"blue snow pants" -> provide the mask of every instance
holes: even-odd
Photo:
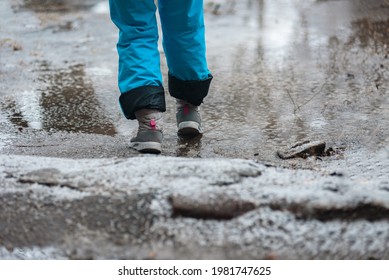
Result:
[[[119,28],[119,39],[117,45],[119,60],[119,88],[121,93],[119,101],[124,114],[128,119],[135,119],[135,111],[145,108],[156,109],[166,112],[165,97],[160,66],[160,56],[158,48],[158,29],[156,17],[156,8],[154,0],[110,0],[110,10],[112,22]],[[163,46],[169,71],[168,76],[168,85],[170,95],[188,102],[197,106],[201,104],[208,93],[209,88],[212,78],[207,66],[206,55],[204,18],[203,11],[203,0],[159,0],[158,5],[163,37]]]

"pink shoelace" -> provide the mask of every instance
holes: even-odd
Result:
[[[151,119],[150,121],[150,125],[152,130],[156,130],[156,123],[155,119]]]

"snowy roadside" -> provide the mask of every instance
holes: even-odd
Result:
[[[209,159],[191,159],[149,156],[126,159],[104,159],[80,160],[1,155],[0,160],[0,243],[0,258],[56,258],[96,259],[117,258],[158,258],[213,258],[232,259],[236,258],[285,259],[389,259],[389,187],[384,180],[352,180],[338,174],[324,174],[320,172],[307,170],[292,170],[266,166],[247,160]]]

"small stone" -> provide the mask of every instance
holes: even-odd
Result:
[[[301,142],[294,145],[284,151],[277,151],[277,155],[282,159],[302,158],[305,159],[311,156],[321,156],[325,155],[325,149],[326,143],[323,141],[314,141],[312,142],[308,140],[308,141]]]
[[[19,182],[24,183],[37,183],[49,186],[59,185],[59,179],[58,179],[61,173],[58,169],[52,168],[43,168],[45,169],[41,169],[37,170],[21,175],[19,179]]]
[[[22,50],[22,46],[18,43],[16,42],[14,42],[13,41],[12,46],[13,51],[21,51]]]
[[[257,208],[253,202],[244,200],[236,199],[221,195],[216,198],[206,197],[197,198],[179,195],[175,194],[170,199],[173,210],[173,216],[177,216],[188,217],[207,220],[209,219],[222,220],[229,220],[240,216]]]

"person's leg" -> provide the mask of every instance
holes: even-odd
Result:
[[[162,79],[160,69],[160,57],[158,49],[158,29],[155,14],[156,8],[153,0],[110,0],[110,11],[112,20],[119,30],[119,39],[117,44],[117,48],[119,56],[119,88],[121,93],[120,102],[123,112],[128,119],[136,119],[135,112],[142,109],[155,109],[163,112],[166,110],[164,92],[162,85]]]
[[[205,32],[203,10],[203,0],[159,0],[159,11],[162,25],[163,35],[163,44],[167,60],[169,71],[169,92],[173,97],[187,101],[194,105],[199,106],[208,92],[212,77],[207,67],[205,39]]]
[[[163,44],[167,60],[169,71],[169,94],[177,99],[177,113],[176,113],[178,129],[178,133],[182,135],[193,136],[201,133],[201,120],[198,107],[207,95],[212,77],[207,66],[206,56],[205,35],[203,8],[203,0],[159,0],[159,11],[162,25],[163,35]]]
[[[162,114],[166,109],[164,91],[162,84],[162,79],[160,69],[160,57],[158,49],[158,31],[155,13],[156,7],[153,0],[109,0],[110,5],[111,19],[119,29],[119,40],[117,44],[117,48],[119,56],[119,87],[121,94],[119,99],[121,107],[126,118],[131,119],[137,119],[139,124],[138,132],[136,137],[132,138],[130,146],[140,152],[157,153],[161,153],[162,131],[162,127],[163,123]]]

